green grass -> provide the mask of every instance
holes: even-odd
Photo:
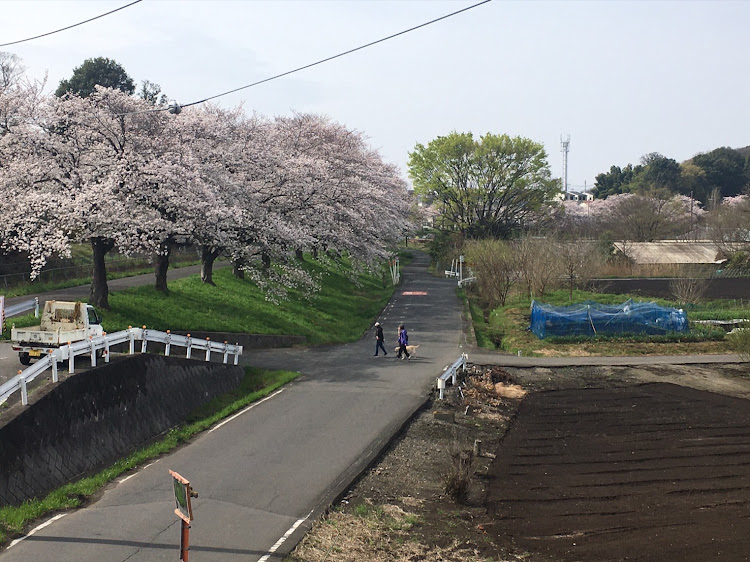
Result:
[[[549,337],[541,340],[529,331],[531,299],[524,296],[516,295],[509,299],[505,306],[490,311],[488,322],[484,321],[483,311],[469,294],[469,299],[478,347],[497,349],[515,354],[519,351],[525,356],[617,355],[680,354],[697,353],[733,353],[733,347],[723,331],[709,326],[691,324],[689,334],[668,334],[653,336],[637,334],[601,335],[593,337],[581,336]],[[688,320],[750,318],[750,302],[740,301],[715,301],[685,306],[665,299],[631,296],[636,301],[652,301],[663,306],[686,309]],[[562,306],[589,300],[604,304],[622,304],[630,295],[598,293],[575,291],[571,300],[566,290],[548,292],[538,301],[557,306]]]
[[[210,331],[245,333],[304,335],[311,344],[333,343],[355,341],[361,336],[385,305],[392,294],[394,288],[388,283],[384,286],[381,278],[365,274],[358,276],[358,284],[353,283],[347,275],[348,270],[311,260],[303,264],[312,274],[320,276],[322,289],[312,296],[292,290],[288,299],[277,304],[270,302],[252,281],[235,278],[229,268],[214,272],[215,286],[203,284],[197,276],[170,282],[168,295],[161,294],[149,285],[111,294],[109,299],[112,310],[104,313],[103,327],[109,332],[125,329],[129,326],[146,326],[157,330]]]
[[[310,344],[337,343],[355,341],[368,329],[372,321],[386,305],[394,290],[389,280],[377,275],[359,274],[354,282],[350,279],[351,270],[346,264],[339,266],[331,263],[306,260],[303,265],[312,274],[320,277],[321,290],[313,295],[291,290],[288,299],[277,304],[267,300],[261,290],[250,280],[236,278],[229,267],[215,271],[213,277],[215,285],[202,284],[198,275],[169,282],[169,294],[160,293],[150,285],[111,293],[109,299],[111,310],[102,312],[104,331],[113,332],[125,329],[129,326],[144,326],[158,330],[303,335]],[[8,339],[11,324],[21,327],[36,325],[40,322],[33,314],[7,319],[8,330],[2,334]]]
[[[66,485],[50,493],[45,498],[30,500],[17,507],[7,506],[0,509],[0,544],[4,543],[14,535],[22,532],[27,525],[40,518],[58,511],[80,506],[105,485],[124,473],[174,449],[222,419],[267,395],[296,378],[299,374],[287,371],[268,371],[246,367],[245,376],[237,390],[216,398],[191,414],[187,423],[172,430],[162,439],[127,456],[97,474]]]

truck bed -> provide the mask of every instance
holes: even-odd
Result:
[[[48,331],[39,329],[41,327],[29,327],[27,328],[14,328],[11,332],[11,339],[14,345],[31,345],[49,347],[55,347],[86,339],[87,335],[85,328],[80,329]]]

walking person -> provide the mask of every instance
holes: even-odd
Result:
[[[374,324],[376,331],[375,335],[376,339],[376,345],[375,352],[374,356],[378,356],[379,349],[382,349],[384,356],[388,354],[384,346],[384,336],[383,329],[380,323],[377,322]]]
[[[409,359],[410,355],[407,350],[406,346],[408,345],[408,334],[405,328],[404,324],[400,324],[398,330],[399,331],[398,340],[399,347],[397,357],[399,360],[404,358]],[[402,357],[403,354],[406,357]]]

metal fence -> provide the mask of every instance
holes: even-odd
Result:
[[[22,404],[28,405],[28,396],[27,385],[39,375],[51,368],[53,382],[58,382],[58,362],[68,361],[68,372],[73,374],[75,367],[75,358],[81,356],[90,356],[91,366],[95,367],[99,356],[103,357],[105,364],[110,361],[110,348],[117,345],[127,345],[127,353],[133,355],[136,351],[136,341],[140,341],[140,352],[146,354],[149,342],[163,344],[165,357],[170,355],[172,346],[186,348],[185,358],[191,359],[194,351],[204,352],[203,360],[210,361],[212,354],[219,354],[225,364],[229,362],[229,357],[233,355],[233,364],[237,365],[243,350],[242,345],[216,342],[206,339],[195,338],[142,328],[130,328],[126,330],[93,338],[57,348],[51,348],[48,355],[40,359],[17,375],[0,386],[0,404],[4,403],[11,395],[20,390]]]
[[[446,387],[446,383],[450,379],[452,385],[455,385],[457,381],[457,370],[462,367],[462,371],[465,372],[468,361],[468,355],[464,352],[460,358],[449,367],[437,379],[437,386],[439,390],[439,399],[444,400],[444,391]]]

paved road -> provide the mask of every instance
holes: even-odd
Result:
[[[174,469],[192,481],[200,496],[194,503],[195,518],[191,533],[191,560],[280,560],[308,530],[312,521],[365,468],[426,399],[435,377],[461,354],[460,306],[455,296],[455,281],[430,276],[426,271],[427,257],[420,254],[412,265],[404,268],[404,283],[380,317],[390,349],[395,343],[397,323],[406,322],[412,344],[420,344],[418,357],[410,361],[397,361],[391,351],[387,357],[374,357],[374,335],[369,333],[357,343],[305,350],[275,350],[246,354],[242,360],[246,364],[300,370],[303,376],[277,394],[200,436],[187,446],[109,487],[98,501],[87,508],[67,514],[0,554],[1,562],[61,560],[102,561],[175,560],[178,554],[179,532],[168,469]]]
[[[12,305],[31,300],[35,297],[39,298],[41,308],[46,300],[78,301],[76,300],[88,301],[90,294],[90,285],[83,285],[58,290],[21,296],[6,298],[6,306]],[[153,273],[121,278],[108,281],[109,292],[114,292],[133,287],[153,284],[156,280]],[[167,275],[168,282],[200,273],[201,265],[182,267],[169,269]],[[214,264],[214,270],[229,266],[228,262],[223,261]]]

